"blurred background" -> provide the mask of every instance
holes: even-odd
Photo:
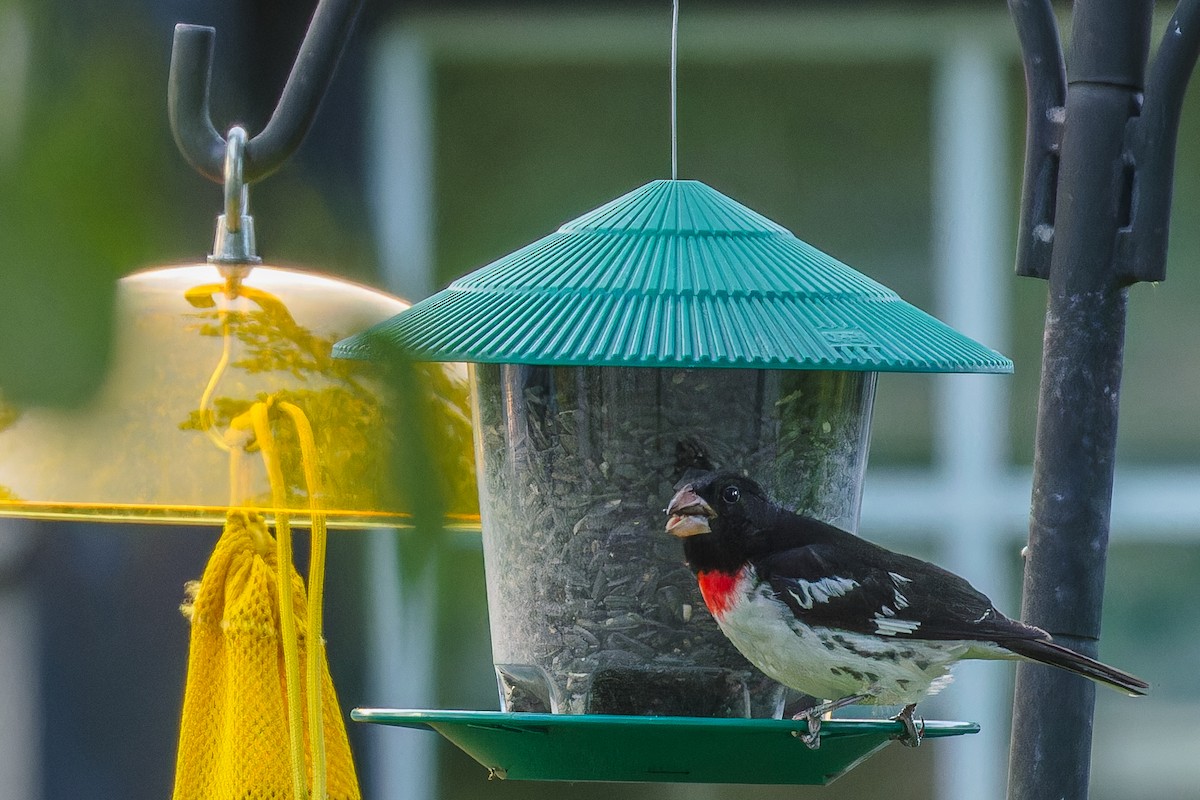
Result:
[[[1017,362],[1015,376],[884,376],[880,382],[861,530],[866,536],[961,571],[1011,614],[1020,612],[1021,549],[1026,533],[1045,286],[1012,274],[1025,109],[1016,36],[1002,4],[991,2],[709,2],[683,3],[679,57],[679,169],[746,204]],[[251,191],[261,253],[268,262],[337,274],[416,300],[618,195],[670,172],[668,93],[670,2],[367,2],[315,126],[297,158]],[[237,121],[258,132],[274,106],[313,8],[259,0],[0,0],[0,390],[8,397],[49,405],[80,402],[99,384],[107,364],[113,281],[137,268],[201,260],[209,252],[221,191],[191,171],[174,149],[164,111],[172,25],[181,21],[217,26],[212,115],[222,130]],[[1,521],[0,537],[0,785],[11,800],[164,798],[171,789],[189,631],[178,610],[184,581],[200,576],[216,529]],[[1154,693],[1139,702],[1098,690],[1092,797],[1191,798],[1200,784],[1200,689],[1193,677],[1200,648],[1200,343],[1193,310],[1199,297],[1200,132],[1200,81],[1193,81],[1181,130],[1167,283],[1132,287],[1102,657],[1151,681]],[[335,533],[331,545],[326,637],[342,705],[496,709],[479,538],[448,533],[433,559],[407,570],[401,534]],[[921,706],[926,717],[980,721],[984,732],[911,751],[893,746],[827,789],[642,785],[622,788],[627,797],[1002,798],[1006,780],[1012,665],[968,665],[947,693]],[[611,786],[487,783],[486,770],[432,735],[349,724],[367,798],[601,797]]]

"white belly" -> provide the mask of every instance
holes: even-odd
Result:
[[[957,641],[923,641],[867,635],[806,626],[796,620],[785,606],[768,598],[769,587],[761,586],[758,590],[741,596],[740,600],[715,618],[722,631],[746,658],[769,677],[787,686],[820,699],[832,700],[856,694],[868,694],[872,698],[866,702],[887,705],[913,704],[929,694],[935,693],[950,682],[949,670],[953,663],[975,649],[970,643]]]

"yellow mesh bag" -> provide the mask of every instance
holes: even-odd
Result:
[[[286,679],[280,625],[275,543],[260,516],[236,511],[230,514],[224,531],[205,570],[191,606],[192,633],[173,800],[283,800],[294,797],[292,762],[287,744],[289,740]],[[321,675],[328,799],[357,800],[361,797],[327,662],[321,657]],[[306,672],[306,600],[303,582],[290,565],[302,680]],[[311,746],[306,737],[305,783],[312,785]]]
[[[325,540],[324,520],[314,507],[310,586],[314,601],[308,606],[304,583],[292,565],[290,530],[286,513],[278,513],[276,534],[273,538],[260,514],[233,510],[200,582],[189,587],[190,600],[182,607],[192,624],[188,667],[173,800],[353,800],[361,796],[320,633]],[[275,490],[282,491],[282,475],[268,420],[269,403],[257,403],[237,425],[253,429]],[[311,431],[299,408],[280,403],[298,429],[310,497],[319,496]]]

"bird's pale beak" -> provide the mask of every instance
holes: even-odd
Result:
[[[669,517],[665,530],[676,537],[683,538],[710,532],[709,519],[716,517],[716,513],[709,504],[694,491],[690,484],[681,489],[672,499],[667,509]]]

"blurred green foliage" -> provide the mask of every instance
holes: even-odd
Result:
[[[34,28],[32,65],[21,134],[13,151],[0,158],[0,239],[4,244],[1,269],[5,285],[0,297],[0,382],[11,399],[71,404],[82,400],[102,379],[107,362],[115,279],[131,264],[145,258],[154,239],[169,234],[176,224],[156,188],[164,185],[162,145],[147,133],[146,112],[162,104],[155,87],[145,80],[136,50],[102,36],[74,53],[76,63],[54,82],[40,68],[46,55],[36,47],[48,38],[48,32]]]

